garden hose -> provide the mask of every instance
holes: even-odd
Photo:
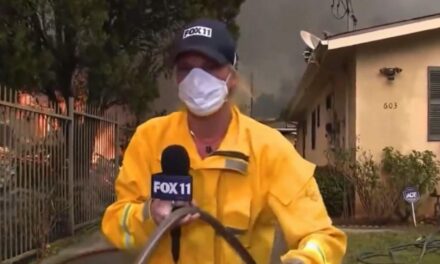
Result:
[[[209,224],[219,235],[223,237],[241,258],[246,264],[256,264],[256,262],[245,248],[240,242],[232,233],[228,232],[226,228],[216,219],[209,214],[196,207],[183,207],[172,212],[170,216],[161,223],[154,231],[151,235],[138,257],[134,263],[137,264],[143,264],[147,263],[153,251],[156,247],[161,238],[173,227],[182,219],[189,214],[199,214],[201,220]]]
[[[395,253],[407,250],[414,247],[418,248],[422,250],[420,254],[416,263],[411,263],[412,264],[423,264],[423,259],[425,255],[431,253],[440,252],[440,239],[434,237],[440,234],[440,230],[439,230],[430,234],[425,238],[418,239],[413,243],[403,244],[390,247],[386,253],[365,252],[360,254],[357,258],[358,263],[367,264],[406,264],[411,262],[400,262],[396,261],[395,257]],[[371,259],[379,258],[380,257],[388,257],[391,262],[375,262]]]

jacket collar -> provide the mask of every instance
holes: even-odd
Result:
[[[232,106],[232,118],[225,136],[220,145],[219,149],[204,159],[200,157],[190,132],[187,121],[187,110],[179,111],[177,123],[174,123],[177,135],[181,136],[178,140],[187,150],[190,157],[190,163],[191,169],[196,170],[211,169],[230,170],[235,171],[243,175],[247,174],[250,152],[250,145],[248,133],[248,129],[245,127],[244,116],[236,106]],[[159,161],[160,159],[161,153],[159,153]]]

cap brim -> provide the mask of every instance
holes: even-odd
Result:
[[[213,60],[221,65],[224,65],[229,63],[228,59],[223,55],[215,50],[202,46],[193,45],[191,46],[183,47],[177,50],[174,55],[174,61],[180,56],[185,53],[192,52],[196,52],[201,54]]]

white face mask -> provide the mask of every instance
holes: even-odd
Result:
[[[180,83],[178,87],[179,91],[179,97],[186,105],[190,112],[198,116],[206,116],[218,111],[227,99],[228,91],[227,82],[230,76],[230,74],[226,81],[221,80],[199,68],[194,68]]]

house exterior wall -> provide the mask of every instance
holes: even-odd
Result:
[[[296,148],[306,159],[320,166],[327,164],[327,159],[325,154],[329,147],[329,142],[330,138],[326,136],[326,124],[330,122],[333,116],[333,105],[331,109],[327,109],[326,104],[326,100],[327,96],[332,96],[334,87],[332,84],[329,83],[323,87],[322,92],[310,102],[310,104],[299,126],[297,143]],[[319,118],[317,115],[315,126],[316,131],[315,148],[312,148],[312,115],[313,111],[318,112],[319,107]]]
[[[333,104],[331,109],[326,109],[326,100],[327,96],[332,96],[333,85],[329,83],[323,87],[323,91],[310,106],[307,110],[306,118],[307,131],[305,143],[305,157],[310,161],[320,166],[327,164],[327,159],[325,154],[328,149],[329,144],[326,135],[325,127],[327,123],[331,121],[332,117],[332,110],[334,106]],[[314,125],[316,133],[315,143],[315,147],[312,149],[312,114],[315,110],[316,116],[316,121]],[[318,107],[319,109],[319,119],[318,116]]]
[[[325,152],[328,148],[328,144],[325,131],[325,125],[329,120],[331,111],[326,109],[326,104],[325,104],[327,95],[330,94],[331,89],[331,85],[327,85],[319,96],[313,99],[310,103],[310,105],[302,119],[298,125],[298,132],[296,148],[300,154],[308,160],[319,165],[325,165],[326,161]],[[314,111],[318,112],[319,107],[319,118],[317,115],[315,124],[316,134],[315,149],[312,148],[312,112]],[[318,126],[318,119],[320,121]]]
[[[354,52],[350,55],[345,57],[346,62],[340,64],[334,63],[343,59],[342,53],[330,55],[326,58],[334,61],[327,62],[312,84],[308,89],[313,90],[313,95],[309,101],[310,106],[304,114],[298,132],[297,149],[309,160],[318,165],[325,165],[327,161],[325,153],[331,145],[347,148],[357,146],[372,153],[376,159],[380,158],[382,149],[387,146],[391,146],[405,153],[414,150],[422,151],[431,149],[440,159],[440,142],[428,141],[428,66],[440,66],[440,29],[432,31],[357,46]],[[320,104],[320,126],[316,128],[316,149],[311,149],[311,121],[312,111],[316,110]],[[434,199],[427,197],[423,197],[417,214],[426,215],[432,214]],[[402,69],[401,73],[397,74],[394,81],[390,81],[378,71],[384,67],[398,67]],[[328,94],[333,94],[332,110],[327,110],[325,106],[326,98]],[[325,123],[332,123],[336,133],[329,135],[325,129]],[[356,206],[356,216],[361,218],[364,214],[358,200]],[[304,123],[307,127],[304,134]]]
[[[358,146],[370,150],[377,157],[385,146],[392,146],[404,152],[414,149],[419,150],[431,150],[440,156],[440,142],[429,142],[427,138],[428,66],[440,66],[440,30],[437,30],[363,45],[357,47],[353,63],[346,62],[350,66],[327,67],[315,78],[321,81],[315,81],[309,89],[317,91],[309,102],[309,106],[300,123],[298,131],[297,149],[311,161],[321,165],[325,163],[323,154],[331,144],[329,135],[325,132],[325,123],[333,122],[338,133],[333,139],[333,144],[337,146],[353,147]],[[311,120],[312,113],[320,105],[320,126],[316,128],[316,149],[311,149]],[[403,70],[392,82],[378,72],[383,67],[398,67]],[[325,105],[327,95],[334,93],[332,111],[326,110]],[[304,137],[306,143],[304,148],[303,143]]]
[[[325,152],[332,145],[343,147],[350,147],[359,146],[369,150],[378,158],[384,146],[392,146],[404,152],[414,149],[419,150],[431,150],[440,156],[440,142],[428,142],[427,137],[427,130],[428,66],[440,66],[440,30],[425,33],[359,46],[356,51],[355,62],[344,64],[349,66],[324,69],[320,75],[315,78],[321,80],[314,82],[310,89],[318,91],[309,102],[309,106],[299,125],[296,147],[307,159],[319,165],[325,165]],[[320,126],[316,128],[316,145],[314,150],[311,146],[312,112],[317,109],[320,105]],[[378,70],[383,67],[400,67],[403,71],[397,75],[394,81],[388,81]],[[325,129],[326,123],[332,123],[336,131],[332,143]],[[326,109],[326,96],[333,94],[332,109]],[[302,145],[305,137],[305,147]],[[384,108],[385,103],[388,107]]]
[[[420,151],[431,150],[440,158],[440,142],[428,141],[428,66],[440,66],[440,30],[436,30],[409,36],[378,42],[358,47],[357,55],[356,80],[356,103],[357,107],[356,116],[356,134],[359,139],[358,144],[362,148],[370,151],[379,160],[383,147],[391,146],[405,153],[414,150]],[[402,69],[401,73],[397,74],[394,81],[388,81],[385,76],[379,74],[379,69],[383,67],[398,67]],[[428,197],[423,197],[418,213],[424,215],[432,214],[434,200]]]
[[[298,124],[297,131],[297,135],[295,145],[295,147],[299,153],[302,157],[305,157],[304,149],[305,145],[306,129],[304,126],[306,125],[304,121],[303,121],[299,123]]]
[[[428,98],[428,66],[440,66],[440,30],[428,32],[375,43],[359,47],[357,54],[357,79],[356,83],[357,89],[356,103],[357,107],[356,117],[358,121],[356,125],[356,132],[359,137],[359,146],[367,148],[375,155],[380,155],[382,149],[386,146],[392,146],[404,152],[412,150],[432,150],[438,155],[440,151],[440,142],[428,142],[427,135],[428,126],[427,122]],[[402,69],[401,73],[396,75],[395,81],[388,81],[378,70],[383,67],[398,67]]]
[[[322,69],[322,73],[317,77],[317,81],[312,84],[311,90],[317,91],[312,98],[306,111],[299,125],[296,148],[306,159],[320,166],[327,165],[327,151],[334,147],[353,147],[355,142],[355,99],[355,73],[354,61],[348,60],[342,63],[331,63],[334,67]],[[315,149],[312,148],[312,115],[313,111],[318,112],[319,108],[319,125],[315,123],[316,135]],[[330,107],[327,106],[328,96],[330,99]],[[331,125],[332,132],[325,128]]]

